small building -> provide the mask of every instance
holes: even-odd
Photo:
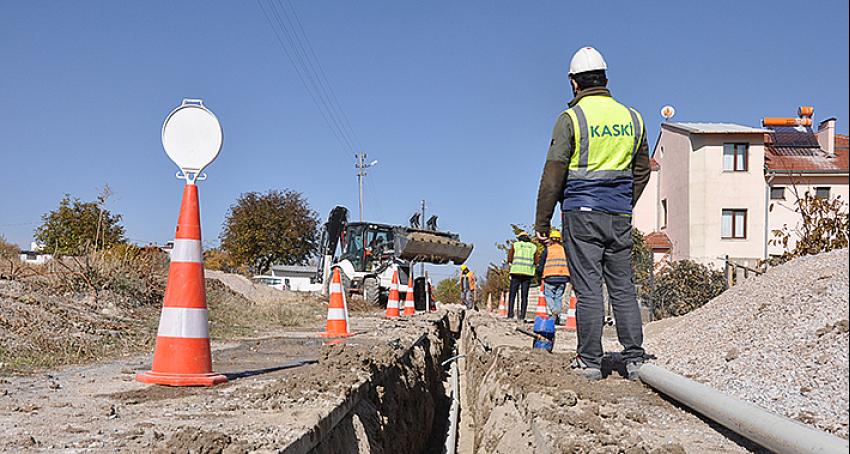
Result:
[[[262,275],[253,277],[255,281],[282,290],[286,290],[306,292],[312,292],[321,291],[322,284],[314,282],[316,274],[316,268],[311,266],[293,265],[289,266],[285,265],[276,265],[272,267],[269,275]]]
[[[43,251],[44,247],[35,242],[31,242],[30,250],[21,250],[19,257],[21,262],[37,265],[45,264],[53,258],[52,254],[48,254]]]
[[[807,108],[809,117],[764,120],[762,127],[723,123],[663,123],[653,152],[650,180],[634,211],[633,224],[651,239],[656,261],[668,253],[671,260],[688,259],[720,268],[726,255],[741,265],[756,267],[760,261],[782,253],[781,247],[769,244],[774,231],[786,226],[793,231],[803,221],[794,205],[807,191],[818,197],[839,198],[847,205],[850,176],[848,165],[847,136],[835,134],[835,118],[830,118],[821,122],[817,132],[811,128],[811,108]]]

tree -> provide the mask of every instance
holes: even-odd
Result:
[[[846,204],[837,196],[831,199],[825,199],[817,197],[806,191],[803,197],[797,197],[796,204],[796,211],[800,213],[802,220],[798,228],[790,229],[786,224],[780,229],[772,231],[774,238],[770,240],[771,244],[781,246],[785,251],[778,261],[784,262],[799,256],[816,254],[846,247],[850,244],[850,215],[848,215]],[[797,241],[792,250],[788,247],[791,237],[797,237]]]
[[[0,233],[0,258],[10,258],[12,257],[17,258],[18,254],[20,253],[20,249],[17,245],[7,242],[5,237]]]
[[[219,248],[211,248],[204,250],[204,264],[205,268],[230,273],[247,273],[247,268],[243,266],[241,270],[239,266],[230,255]]]
[[[107,185],[95,202],[84,202],[67,194],[61,200],[58,208],[43,215],[41,224],[35,231],[35,240],[44,245],[47,252],[57,255],[81,255],[91,250],[107,249],[117,244],[126,243],[124,227],[120,225],[122,215],[110,213],[104,206],[112,192]]]
[[[701,306],[722,293],[725,289],[725,281],[723,273],[709,268],[701,264],[687,260],[680,260],[672,263],[661,271],[656,278],[656,287],[653,294],[654,306],[654,319],[683,315]]]
[[[458,284],[459,276],[455,274],[450,277],[442,280],[438,283],[434,291],[435,293],[435,298],[440,302],[444,304],[460,304],[460,289]]]
[[[509,284],[510,278],[509,269],[504,263],[500,266],[491,263],[487,268],[486,279],[480,287],[479,293],[480,293],[482,301],[486,301],[487,295],[492,295],[493,300],[497,301],[502,292],[507,292],[509,288]]]
[[[261,274],[267,272],[273,264],[290,265],[304,264],[318,249],[317,239],[318,215],[310,207],[305,197],[299,192],[286,189],[282,191],[271,190],[264,194],[253,192],[242,194],[230,208],[224,222],[224,228],[220,236],[222,251],[226,253],[239,265],[247,265],[250,271]]]

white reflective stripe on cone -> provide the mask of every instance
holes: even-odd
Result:
[[[346,320],[346,313],[345,309],[339,308],[328,308],[328,320]]]
[[[171,252],[171,262],[183,262],[202,263],[203,259],[201,244],[200,240],[182,239],[175,239],[173,248]]]
[[[333,293],[342,293],[342,287],[340,283],[331,283],[330,286],[330,292]]]
[[[190,338],[208,338],[208,310],[196,308],[182,308],[164,307],[162,311],[157,335],[167,337]]]

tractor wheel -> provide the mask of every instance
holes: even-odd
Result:
[[[363,289],[363,293],[364,299],[367,303],[372,305],[376,307],[382,307],[381,293],[377,278],[373,276],[364,278]]]

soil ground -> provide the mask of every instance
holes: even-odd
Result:
[[[229,383],[210,388],[177,388],[145,385],[134,380],[134,374],[149,367],[150,355],[82,367],[67,367],[45,375],[9,376],[0,379],[0,432],[6,435],[0,443],[2,452],[58,451],[78,452],[190,452],[269,452],[286,445],[314,427],[320,418],[342,403],[356,385],[370,378],[378,370],[396,362],[399,353],[427,329],[424,322],[390,322],[376,316],[352,317],[352,325],[360,334],[343,340],[329,341],[317,336],[322,326],[277,333],[273,336],[214,345],[214,370],[229,376]]]
[[[624,366],[615,359],[604,364],[605,379],[592,383],[570,372],[567,367],[574,355],[575,334],[559,328],[553,353],[531,349],[532,339],[515,331],[516,323],[495,318],[491,315],[468,313],[461,350],[467,353],[461,364],[466,385],[460,437],[460,452],[491,453],[544,452],[745,452],[756,448],[732,435],[719,432],[717,427],[680,408],[643,385],[623,378]],[[607,352],[619,351],[614,330],[606,330],[604,345]]]

